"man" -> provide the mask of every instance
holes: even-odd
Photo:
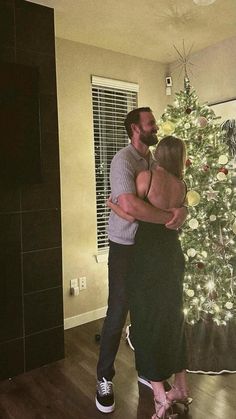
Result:
[[[96,406],[100,412],[109,413],[114,410],[115,404],[112,380],[115,374],[114,363],[128,311],[128,305],[125,287],[125,280],[132,255],[135,236],[138,226],[138,221],[132,223],[121,218],[111,211],[109,222],[108,233],[110,244],[108,263],[109,293],[108,302],[108,308],[101,335],[100,353],[97,368],[97,383]],[[128,113],[125,122],[126,131],[131,140],[131,144],[119,151],[114,157],[111,164],[110,180],[111,184],[111,197],[113,202],[118,203],[121,208],[137,220],[161,224],[165,224],[169,229],[178,229],[186,219],[187,212],[185,207],[165,211],[155,208],[148,203],[140,199],[136,195],[135,179],[139,172],[149,169],[154,161],[148,147],[157,143],[157,125],[151,109],[147,107],[135,109]]]

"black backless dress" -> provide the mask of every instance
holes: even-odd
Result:
[[[183,283],[185,262],[177,231],[171,230],[160,224],[140,222],[136,235],[135,241],[134,254],[127,280],[127,287],[132,328],[132,340],[135,350],[136,367],[138,374],[152,381],[161,381],[167,379],[173,374],[187,368],[186,349],[184,326],[183,301]]]

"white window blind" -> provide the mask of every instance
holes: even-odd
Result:
[[[98,252],[104,252],[108,247],[108,243],[107,228],[110,209],[106,205],[106,201],[110,194],[110,184],[109,180],[110,166],[111,161],[116,152],[127,145],[129,141],[124,125],[124,120],[128,112],[137,107],[137,99],[138,85],[134,83],[130,83],[93,76],[92,81],[93,122],[94,134],[95,163],[96,185],[96,200],[97,222],[97,242]]]

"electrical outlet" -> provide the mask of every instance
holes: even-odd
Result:
[[[80,289],[79,288],[78,282],[78,278],[77,278],[70,280],[70,294],[74,296],[78,296],[79,294]]]
[[[86,289],[86,277],[80,277],[79,280],[79,287],[81,291]]]
[[[78,278],[77,278],[70,280],[70,288],[74,288],[78,287]]]

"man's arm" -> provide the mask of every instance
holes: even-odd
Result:
[[[163,210],[156,208],[150,204],[137,197],[135,194],[121,194],[118,198],[118,203],[121,208],[127,213],[133,217],[138,220],[160,224],[165,224],[167,228],[172,229],[178,229],[184,222],[187,216],[187,211],[185,207],[168,209],[169,210]]]
[[[107,206],[120,217],[132,223],[133,222],[135,221],[135,218],[130,215],[123,210],[119,205],[112,203],[111,199],[109,198],[106,203],[107,203]]]
[[[173,218],[171,213],[167,211],[156,208],[139,198],[133,194],[125,193],[127,194],[121,194],[118,198],[118,203],[121,208],[127,213],[136,219],[142,221],[156,223],[161,224],[165,224]]]

